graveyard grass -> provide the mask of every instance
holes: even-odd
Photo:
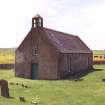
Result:
[[[105,78],[105,65],[95,65],[94,68],[97,69],[93,71],[95,72],[92,72],[83,77],[82,76],[83,81],[79,81],[75,82],[74,80],[50,80],[52,81],[46,80],[32,80],[20,78],[15,77],[14,75],[14,71],[12,70],[0,70],[0,79],[5,79],[10,83],[15,83],[11,85],[9,83],[10,94],[11,98],[12,96],[13,98],[8,99],[0,96],[0,105],[34,105],[32,104],[31,104],[32,98],[36,99],[37,96],[39,98],[38,105],[105,105],[105,82],[102,82],[102,79]],[[25,103],[23,102],[19,102],[19,96],[24,96],[26,101]],[[25,88],[20,85],[22,84],[29,86],[29,88]],[[17,81],[20,84],[18,85],[16,85]]]

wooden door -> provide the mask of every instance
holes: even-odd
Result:
[[[31,79],[35,80],[36,79],[38,78],[38,64],[36,63],[32,63],[31,66]]]

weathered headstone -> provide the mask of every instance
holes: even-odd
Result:
[[[22,96],[19,97],[20,101],[21,102],[25,102],[25,98]]]
[[[9,94],[8,81],[4,80],[0,80],[1,93],[1,96],[3,96],[7,98],[11,97],[9,95]]]

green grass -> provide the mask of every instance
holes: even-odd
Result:
[[[15,60],[15,48],[0,48],[0,64],[14,64]]]
[[[105,54],[105,50],[93,50],[93,54],[95,55],[96,54]]]
[[[9,85],[10,93],[11,97],[15,97],[12,99],[7,99],[3,97],[0,97],[0,105],[32,105],[31,102],[33,96],[34,98],[37,96],[38,96],[40,100],[38,105],[105,105],[105,83],[101,81],[104,77],[105,79],[105,65],[96,65],[94,66],[96,70],[83,77],[83,81],[78,81],[76,82],[72,80],[59,80],[53,81],[55,80],[50,81],[46,80],[33,80],[18,78],[14,77],[14,73],[13,70],[8,71],[6,70],[0,70],[0,79],[7,79],[9,83],[12,82],[16,83],[17,82],[21,84],[24,84],[31,87],[29,88],[24,88],[20,85]],[[20,103],[19,100],[19,96],[24,96],[26,100],[26,102],[24,103]]]
[[[105,60],[105,50],[93,50],[93,61],[100,62],[104,62]]]

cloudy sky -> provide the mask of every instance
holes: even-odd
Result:
[[[0,0],[0,47],[17,47],[22,41],[29,31],[31,27],[31,18],[37,14],[39,14],[43,17],[44,21],[44,27],[46,27],[60,31],[77,35],[92,49],[101,49],[101,50],[105,49],[105,4],[105,0]]]

